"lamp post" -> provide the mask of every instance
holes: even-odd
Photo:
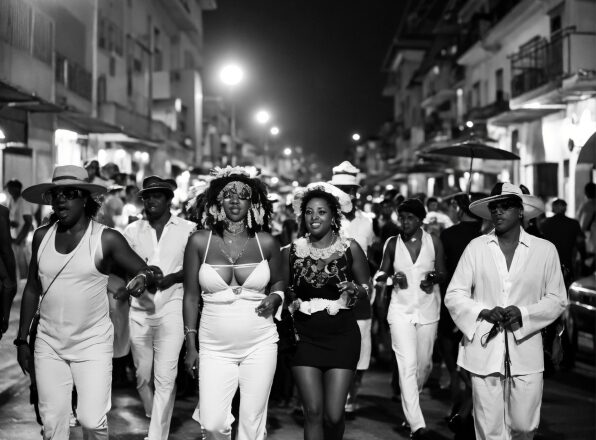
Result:
[[[263,146],[264,152],[264,162],[265,168],[270,169],[269,151],[268,138],[269,132],[266,128],[266,124],[271,120],[271,115],[269,111],[265,109],[259,109],[255,114],[255,120],[259,125],[263,126],[262,137]]]
[[[241,66],[235,63],[226,64],[221,70],[219,77],[223,84],[227,86],[229,90],[231,111],[230,118],[230,144],[231,154],[235,153],[236,123],[236,117],[235,100],[233,94],[235,88],[244,80],[244,71]]]

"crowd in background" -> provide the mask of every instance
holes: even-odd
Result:
[[[574,279],[594,272],[594,243],[596,223],[594,211],[595,183],[589,183],[585,189],[585,200],[574,219],[568,216],[566,202],[560,198],[551,202],[549,212],[542,214],[523,225],[527,232],[552,242],[557,249],[567,288]],[[439,198],[419,193],[409,199],[418,199],[425,208],[423,230],[443,243],[448,277],[452,275],[465,245],[472,239],[491,230],[493,226],[490,221],[476,216],[469,211],[469,203],[489,195],[480,193],[470,194],[458,193]],[[437,339],[432,352],[433,369],[426,386],[449,389],[453,405],[452,412],[447,417],[452,428],[463,437],[472,435],[470,384],[460,374],[456,362],[458,341],[461,336],[443,304],[441,308]],[[10,180],[5,187],[12,247],[16,263],[17,279],[11,275],[12,268],[0,265],[3,290],[10,292],[11,300],[16,292],[16,281],[26,277],[31,256],[31,241],[33,228],[47,223],[50,212],[45,205],[34,206],[21,198],[22,184],[16,180]],[[89,183],[106,186],[106,193],[96,218],[103,225],[122,231],[130,224],[145,217],[144,208],[134,176],[121,173],[113,163],[100,168],[96,160],[86,164]],[[395,190],[388,190],[375,201],[368,201],[356,191],[351,197],[359,212],[371,222],[373,235],[365,248],[371,274],[377,273],[382,264],[384,248],[389,238],[400,234],[405,226],[398,221],[398,208],[407,198]],[[389,279],[387,284],[379,283],[373,286],[371,316],[371,365],[393,368],[392,386],[394,398],[399,400],[400,390],[396,359],[391,348],[391,338],[387,317],[392,285]],[[276,322],[279,336],[277,362],[270,404],[288,407],[294,406],[297,417],[302,416],[301,404],[296,393],[294,379],[290,371],[290,359],[292,355],[294,331],[283,319]],[[272,233],[280,248],[288,246],[299,237],[298,214],[292,206],[291,199],[273,199]],[[130,345],[124,342],[114,360],[113,378],[115,386],[134,383],[135,367],[129,352]],[[193,378],[180,367],[177,378],[179,393],[195,393]],[[113,298],[110,302],[112,321],[126,320],[127,308]],[[174,215],[195,221],[185,203],[171,207]],[[7,330],[9,302],[4,302],[2,311],[3,331]],[[573,361],[573,353],[569,352],[562,365],[569,367]],[[441,363],[447,365],[448,377],[440,377]],[[444,298],[448,280],[440,284],[440,292]],[[356,413],[358,406],[355,397],[349,412]],[[115,337],[126,341],[130,335],[124,333]],[[76,407],[73,407],[73,423],[76,423]],[[124,326],[115,324],[116,332]],[[179,361],[182,366],[183,349]]]

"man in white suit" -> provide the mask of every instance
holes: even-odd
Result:
[[[469,211],[483,218],[492,220],[495,226],[494,230],[473,240],[464,251],[447,290],[445,303],[455,323],[463,334],[458,357],[458,365],[471,373],[472,380],[475,428],[478,440],[532,439],[539,423],[542,396],[544,363],[541,330],[556,319],[564,310],[567,303],[565,287],[556,250],[550,242],[528,234],[522,229],[523,219],[533,218],[543,211],[544,205],[539,198],[522,193],[520,188],[509,183],[498,183],[489,197],[470,204]]]

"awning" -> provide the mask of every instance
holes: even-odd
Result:
[[[140,138],[122,131],[123,130],[119,130],[119,132],[97,132],[97,139],[106,142],[114,142],[122,144],[127,144],[138,145],[144,147],[158,148],[162,146],[162,144],[154,140]]]
[[[61,128],[71,130],[81,134],[98,133],[121,133],[122,129],[121,128],[85,114],[73,111],[64,111],[58,115],[58,127]]]
[[[561,109],[546,108],[540,109],[530,109],[518,108],[520,109],[511,110],[501,113],[487,120],[488,124],[499,126],[507,126],[513,124],[528,122],[541,118],[547,115],[561,111]]]
[[[5,108],[30,112],[47,112],[52,113],[57,112],[61,112],[63,109],[59,106],[39,97],[34,94],[23,91],[16,87],[8,84],[6,82],[0,81],[0,109]]]

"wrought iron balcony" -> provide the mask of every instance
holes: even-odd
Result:
[[[596,42],[596,33],[584,32],[578,32],[573,28],[567,28],[551,38],[550,41],[544,38],[528,43],[517,52],[510,56],[512,78],[511,83],[511,90],[512,98],[517,97],[554,81],[559,81],[563,78],[574,74],[583,69],[593,68],[596,63],[592,55]]]
[[[92,93],[92,77],[91,73],[76,63],[72,62],[66,57],[56,51],[55,58],[56,62],[55,67],[55,79],[57,83],[62,84],[69,90],[86,99],[91,101]]]

